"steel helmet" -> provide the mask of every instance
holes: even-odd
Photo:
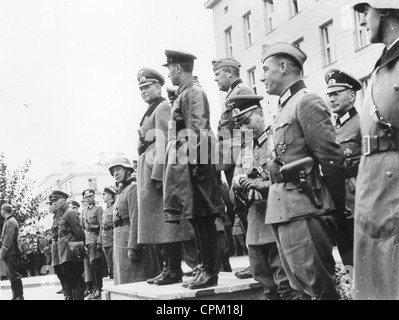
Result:
[[[133,171],[134,173],[134,168],[128,158],[123,157],[119,157],[112,160],[108,168],[111,174],[112,175],[113,175],[111,171],[113,167],[120,166],[125,167],[123,168],[130,169],[132,173]]]
[[[364,1],[358,0],[360,1],[357,1],[354,7],[355,10],[362,13],[364,12],[364,8],[367,4],[372,7],[376,9],[399,9],[399,1],[397,0],[370,0]]]

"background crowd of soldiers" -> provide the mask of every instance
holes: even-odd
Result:
[[[50,209],[54,214],[52,253],[52,265],[62,284],[66,299],[100,298],[103,277],[109,273],[116,285],[140,281],[159,286],[180,283],[189,290],[218,286],[219,271],[232,271],[228,260],[232,226],[237,217],[242,217],[249,257],[249,267],[243,272],[263,284],[266,299],[308,300],[313,299],[339,299],[333,248],[337,246],[343,264],[354,267],[354,299],[399,299],[397,242],[399,165],[398,153],[399,49],[399,4],[392,0],[369,0],[355,4],[355,9],[363,14],[361,24],[367,28],[371,43],[383,43],[386,47],[373,72],[370,88],[364,100],[360,115],[354,106],[357,92],[362,88],[360,81],[343,70],[331,69],[325,74],[326,88],[325,99],[307,89],[303,76],[303,66],[308,57],[298,46],[280,42],[263,48],[261,56],[264,71],[261,79],[269,95],[279,96],[278,111],[272,124],[267,123],[261,104],[263,98],[244,85],[240,77],[240,63],[230,57],[213,61],[212,66],[219,89],[227,93],[216,135],[210,129],[210,107],[205,93],[193,73],[195,56],[188,52],[166,50],[168,75],[174,87],[167,88],[169,101],[162,97],[163,76],[155,70],[146,67],[138,71],[137,78],[142,97],[148,106],[140,124],[137,170],[127,158],[115,158],[108,168],[114,178],[116,187],[105,187],[103,195],[107,210],[95,205],[93,189],[82,192],[84,207],[81,218],[72,209],[80,204],[68,202],[68,194],[55,190],[49,198]],[[83,242],[86,250],[82,260],[71,253],[70,244]],[[191,277],[183,283],[182,260],[192,267]],[[214,149],[206,147],[211,140],[215,143],[219,161],[211,161]],[[2,259],[9,248],[3,241]],[[20,295],[21,288],[17,283],[14,296]],[[195,156],[189,159],[189,148],[196,151]],[[189,128],[194,138],[186,136]],[[9,228],[6,220],[4,236]]]

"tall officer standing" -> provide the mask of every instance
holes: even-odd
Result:
[[[279,110],[275,118],[273,130],[273,158],[268,165],[271,183],[265,222],[272,225],[274,235],[276,239],[283,265],[291,284],[294,289],[303,291],[308,295],[317,299],[338,299],[340,296],[336,288],[335,261],[332,251],[336,241],[336,218],[343,215],[345,203],[345,157],[339,144],[335,142],[335,133],[328,108],[323,99],[307,90],[303,78],[303,65],[308,56],[296,46],[286,43],[277,43],[264,49],[262,60],[264,73],[262,79],[269,94],[279,96]],[[311,156],[315,164],[308,170],[296,170],[286,175],[281,174],[280,169],[284,166]]]
[[[399,257],[397,249],[399,241],[398,225],[399,217],[399,114],[398,110],[399,92],[399,1],[393,0],[371,0],[367,1],[358,1],[354,9],[364,14],[360,24],[367,28],[370,43],[383,43],[385,48],[381,57],[377,62],[370,83],[370,87],[365,96],[360,114],[361,133],[363,137],[363,155],[360,160],[355,203],[355,239],[354,262],[354,298],[359,300],[368,299],[373,299],[395,300],[399,299]]]
[[[239,153],[241,149],[241,133],[238,125],[233,120],[231,107],[224,102],[218,126],[219,162],[216,167],[218,171],[223,170],[227,182],[230,188],[234,172],[235,164]],[[245,85],[240,77],[240,71],[241,65],[237,60],[230,58],[224,58],[212,61],[214,76],[221,92],[227,92],[226,96],[226,100],[230,97],[240,94],[254,95],[254,91]],[[243,222],[245,230],[247,226],[247,210],[235,212],[234,208],[230,208],[229,199],[223,198],[227,209],[226,213],[232,225],[235,219],[235,214],[238,214],[240,218]],[[236,272],[235,275],[240,278],[252,278],[250,267],[247,267],[246,269]],[[229,233],[227,238],[232,239],[231,229],[225,228]],[[224,197],[224,191],[221,196]]]
[[[163,212],[163,171],[165,160],[165,152],[167,140],[167,129],[171,111],[171,106],[162,95],[162,87],[165,82],[164,77],[158,72],[149,68],[143,68],[138,71],[137,77],[142,98],[149,105],[140,124],[138,149],[139,157],[137,174],[138,194],[138,242],[144,244],[155,244],[159,246],[163,253],[159,258],[163,263],[163,270],[158,276],[147,280],[149,284],[165,285],[182,282],[182,271],[181,264],[183,256],[183,241],[190,240],[190,232],[193,238],[193,230],[186,218],[178,225],[165,222]]]
[[[58,221],[58,239],[57,244],[59,260],[62,270],[63,275],[65,276],[67,297],[71,297],[74,300],[84,300],[84,289],[85,287],[83,275],[84,269],[84,262],[80,261],[76,262],[72,260],[69,248],[69,242],[77,242],[86,240],[82,225],[80,223],[74,211],[70,209],[67,200],[69,195],[61,191],[56,190],[52,192],[50,199],[53,203],[55,208],[60,215]]]
[[[21,276],[19,272],[19,259],[20,251],[18,245],[19,225],[12,213],[12,207],[8,204],[3,204],[1,207],[1,215],[4,219],[3,229],[1,235],[1,241],[2,245],[0,251],[0,259],[4,261],[6,268],[6,273],[9,280],[10,280],[12,293],[12,300],[24,300],[23,291],[23,285]]]
[[[338,119],[335,122],[336,140],[341,146],[344,152],[347,167],[346,174],[346,201],[345,214],[346,218],[341,221],[338,230],[337,241],[337,245],[343,264],[353,266],[354,227],[354,217],[356,180],[361,154],[361,144],[362,140],[360,130],[359,116],[355,106],[356,96],[356,92],[362,89],[361,83],[355,78],[342,70],[332,69],[326,73],[325,78],[328,86],[326,95],[332,111]]]
[[[138,215],[137,192],[137,185],[136,180],[132,175],[134,172],[134,168],[128,158],[122,157],[117,157],[111,161],[109,168],[110,172],[118,186],[118,191],[115,203],[114,218],[114,284],[116,285],[141,281],[157,276],[161,271],[161,265],[153,245],[142,245],[137,242],[138,232]]]
[[[235,123],[240,126],[242,133],[246,136],[249,132],[250,136],[243,144],[236,165],[231,192],[232,201],[237,201],[237,193],[242,195],[251,202],[245,205],[249,206],[247,235],[246,240],[248,245],[250,265],[255,280],[261,283],[264,288],[264,294],[268,300],[292,300],[301,298],[302,292],[292,289],[282,264],[275,239],[270,225],[265,224],[265,220],[269,183],[261,173],[267,170],[267,164],[272,156],[272,151],[270,147],[271,127],[267,127],[260,102],[264,97],[253,95],[236,95],[225,101],[231,106]],[[263,170],[258,170],[261,166]]]
[[[166,154],[166,164],[164,168],[164,184],[163,188],[165,221],[173,223],[180,223],[183,219],[188,218],[194,229],[200,259],[201,267],[193,281],[187,288],[194,289],[208,287],[217,285],[218,279],[218,272],[216,262],[217,240],[217,232],[215,222],[215,218],[223,212],[224,206],[222,202],[217,178],[215,165],[211,158],[216,140],[211,130],[210,123],[210,110],[208,100],[204,91],[193,74],[195,56],[186,52],[166,50],[167,63],[163,65],[169,68],[169,77],[173,85],[179,86],[171,113],[168,130],[168,144]]]

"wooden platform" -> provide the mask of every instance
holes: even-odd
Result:
[[[193,290],[182,287],[182,283],[163,286],[151,285],[145,282],[141,282],[119,285],[116,286],[109,282],[103,286],[102,300],[264,300],[263,289],[259,283],[253,279],[238,279],[233,273],[221,272],[219,276],[218,286],[203,289]],[[188,280],[188,278],[184,278],[183,281]]]

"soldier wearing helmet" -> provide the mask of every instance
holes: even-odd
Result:
[[[399,241],[398,225],[399,213],[399,135],[399,114],[398,110],[399,88],[399,0],[369,0],[358,2],[355,6],[356,11],[363,13],[361,24],[367,29],[369,38],[371,43],[381,43],[385,45],[382,55],[376,64],[370,82],[371,87],[365,95],[359,116],[362,139],[362,152],[357,179],[357,186],[355,202],[354,273],[354,298],[358,300],[372,299],[395,300],[399,297],[399,257],[396,253],[396,246]]]
[[[125,157],[119,157],[112,160],[109,169],[110,173],[114,177],[118,190],[115,203],[114,220],[114,283],[116,285],[141,281],[154,277],[160,273],[160,267],[159,263],[155,263],[149,259],[155,256],[154,247],[149,245],[145,246],[137,243],[138,229],[138,216],[137,187],[136,180],[133,174],[135,170],[129,159]]]

